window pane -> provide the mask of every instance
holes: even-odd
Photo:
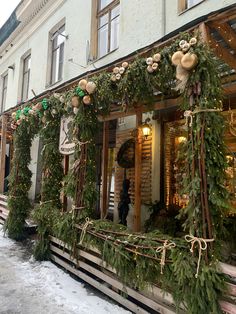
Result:
[[[203,0],[187,0],[187,7],[189,8],[201,2]]]
[[[9,75],[4,75],[6,76],[2,77],[2,92],[1,107],[1,113],[4,110],[6,101],[7,88],[8,76]]]
[[[63,66],[64,58],[64,45],[63,43],[60,47],[59,59],[58,72],[58,79],[59,81],[62,77]]]
[[[54,83],[58,81],[58,76],[59,60],[59,48],[53,52],[52,57],[52,68],[51,79],[51,83]]]
[[[105,25],[105,26],[99,29],[98,32],[98,55],[99,57],[103,56],[108,53],[108,25]]]
[[[108,23],[108,14],[106,14],[102,16],[99,18],[99,28],[103,26]]]
[[[118,17],[112,20],[111,23],[111,28],[110,45],[110,51],[114,50],[114,49],[118,48],[119,44],[119,15]]]
[[[118,5],[113,9],[111,11],[111,19],[115,18],[116,17],[120,14],[120,5]]]
[[[99,0],[99,10],[101,10],[113,1],[114,0]]]

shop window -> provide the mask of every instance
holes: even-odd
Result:
[[[118,48],[119,44],[119,33],[120,11],[120,4],[118,0],[98,0],[93,3],[97,5],[93,10],[92,30],[91,47],[91,53],[94,58],[99,58]]]
[[[5,108],[6,100],[7,91],[8,79],[8,74],[6,74],[2,76],[2,90],[1,105],[1,112],[3,112]]]
[[[24,101],[28,99],[29,87],[30,74],[31,62],[31,56],[30,54],[28,55],[23,60],[23,65],[22,82],[22,87],[21,100]]]
[[[63,70],[64,58],[64,48],[66,36],[65,33],[65,25],[63,25],[54,32],[52,34],[50,38],[51,44],[51,67],[50,80],[50,84],[54,84],[62,79]]]
[[[182,193],[183,187],[183,181],[186,175],[185,168],[186,156],[181,154],[181,146],[187,141],[187,135],[184,124],[186,122],[180,119],[179,121],[169,122],[165,123],[164,130],[165,137],[164,142],[164,157],[165,155],[164,164],[165,190],[165,202],[168,207],[174,205],[180,207],[185,207],[188,202],[188,195]],[[225,142],[227,149],[226,156],[228,164],[226,171],[226,180],[225,185],[230,195],[230,200],[235,208],[236,202],[236,135],[228,129],[225,133]],[[223,116],[228,119],[229,112],[224,112]],[[234,124],[235,128],[236,131],[236,124]]]
[[[180,13],[191,8],[200,3],[204,1],[205,0],[179,0],[178,3],[179,8],[177,9],[179,9],[179,13]]]

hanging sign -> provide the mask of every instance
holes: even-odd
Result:
[[[75,143],[73,142],[72,131],[72,127],[73,121],[72,117],[63,117],[61,120],[60,132],[59,149],[60,153],[66,155],[73,154],[75,149]]]

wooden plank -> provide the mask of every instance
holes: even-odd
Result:
[[[122,305],[135,313],[142,314],[149,314],[149,313],[140,307],[131,302],[120,295],[103,284],[97,281],[84,273],[83,272],[72,267],[54,255],[52,255],[51,258],[53,261],[69,271],[78,277],[94,287],[116,301]]]
[[[225,48],[218,42],[213,38],[207,26],[206,25],[206,30],[208,33],[208,39],[209,37],[208,43],[210,46],[215,52],[218,58],[222,59],[224,62],[228,64],[231,68],[236,70],[236,59],[230,52],[230,51]]]
[[[210,22],[210,26],[216,30],[222,37],[229,46],[236,52],[236,34],[234,31],[227,22],[220,24],[216,22],[212,22],[211,24]]]
[[[4,193],[4,185],[5,173],[6,155],[6,142],[7,124],[7,115],[2,115],[2,128],[1,143],[0,152],[1,150],[0,159],[0,193]]]
[[[221,270],[224,274],[228,275],[234,278],[236,278],[236,267],[225,263],[220,262],[220,266]]]
[[[228,302],[226,301],[220,301],[220,305],[223,311],[229,314],[235,314],[236,312],[236,305]]]
[[[140,127],[142,123],[142,113],[141,111],[137,111],[136,116],[136,128],[138,129],[136,141],[135,139],[135,188],[134,209],[134,230],[135,232],[139,232],[141,228],[141,183],[142,163],[141,157],[142,151],[142,136],[141,132]]]
[[[102,160],[102,190],[101,207],[101,211],[100,216],[101,214],[101,219],[104,219],[106,217],[108,208],[108,195],[107,190],[108,186],[107,182],[108,174],[108,163],[109,143],[109,121],[105,121],[103,125],[103,141]]]
[[[171,309],[170,306],[165,305],[164,307],[163,305],[163,300],[161,301],[162,297],[157,301],[161,303],[156,302],[142,294],[126,286],[118,280],[99,270],[90,265],[89,265],[84,262],[79,260],[77,264],[76,259],[72,260],[69,254],[55,247],[52,247],[53,251],[54,252],[72,261],[80,268],[82,268],[88,272],[109,284],[119,290],[125,292],[130,296],[141,302],[147,306],[158,312],[163,312],[167,314],[171,314],[175,313],[174,308]]]

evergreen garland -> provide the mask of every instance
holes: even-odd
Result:
[[[36,133],[37,129],[37,120],[33,117],[29,120],[25,117],[21,124],[17,129],[14,134],[13,142],[14,146],[14,153],[12,163],[12,167],[11,172],[9,178],[9,187],[8,204],[9,214],[4,227],[7,232],[9,237],[16,240],[22,240],[26,236],[25,231],[25,220],[28,216],[31,206],[30,201],[28,197],[28,192],[31,186],[31,178],[32,174],[28,167],[30,163],[31,159],[30,152],[32,141]]]
[[[49,109],[45,115],[46,118],[40,132],[40,136],[43,140],[42,159],[42,173],[41,202],[35,209],[34,214],[34,218],[37,223],[38,240],[35,247],[34,255],[37,260],[44,260],[50,257],[49,246],[49,235],[52,234],[52,227],[60,214],[61,205],[60,196],[62,185],[63,174],[62,161],[62,156],[59,151],[59,139],[61,118],[63,111],[58,100],[52,97],[49,102],[50,111]]]

